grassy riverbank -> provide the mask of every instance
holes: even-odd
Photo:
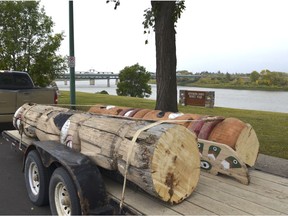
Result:
[[[185,113],[192,113],[206,115],[230,117],[234,117],[239,119],[252,125],[258,137],[260,144],[260,153],[277,157],[288,159],[288,113],[280,113],[260,111],[256,111],[236,109],[216,107],[214,108],[209,108],[189,106],[179,106],[179,111]],[[88,105],[99,104],[112,105],[154,109],[155,105],[155,100],[144,99],[109,95],[76,92],[76,101],[77,105],[87,105],[85,106],[77,106],[77,109],[84,110],[88,110],[90,106]],[[61,95],[59,99],[59,104],[69,104],[70,99],[69,92],[61,91]]]
[[[223,83],[215,84],[209,83],[203,84],[205,83],[199,83],[187,80],[188,81],[181,81],[177,82],[177,86],[179,87],[181,86],[192,87],[207,88],[222,89],[226,89],[245,90],[249,90],[268,91],[288,91],[288,87],[269,86],[259,85],[245,84],[247,85],[240,85],[227,83]],[[149,84],[156,84],[156,80],[151,80],[150,79]]]
[[[214,88],[227,89],[246,90],[251,90],[268,91],[288,91],[288,87],[267,86],[248,85],[244,85],[226,84],[201,84],[189,82],[179,82],[178,85],[179,86],[195,87],[206,88]]]

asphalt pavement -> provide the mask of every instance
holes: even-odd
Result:
[[[23,154],[19,152],[12,149],[10,144],[0,135],[0,159],[1,159],[0,166],[0,215],[49,215],[51,214],[49,206],[39,207],[36,206],[31,203],[28,197],[25,186],[24,175],[22,171],[23,158]],[[261,170],[261,171],[288,178],[288,160],[283,159],[260,154],[259,155],[257,161],[253,169]],[[0,125],[0,133],[1,135],[3,129],[13,129],[13,126],[9,125]]]
[[[51,215],[49,206],[39,207],[36,206],[31,203],[26,192],[24,176],[22,169],[23,154],[17,151],[11,149],[11,145],[7,141],[2,138],[2,135],[0,135],[0,160],[1,158],[0,167],[0,215]],[[6,126],[0,125],[0,133],[2,133],[2,130],[8,128],[12,129],[11,126]]]

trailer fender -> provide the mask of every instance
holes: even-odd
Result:
[[[83,214],[106,214],[110,212],[111,208],[109,204],[109,200],[106,191],[105,185],[102,178],[101,174],[98,168],[88,157],[65,146],[56,141],[36,141],[25,151],[25,158],[31,148],[36,148],[38,152],[45,167],[49,167],[53,164],[57,164],[62,166],[68,171],[72,178],[75,184],[79,198],[82,211]]]

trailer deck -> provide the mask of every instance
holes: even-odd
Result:
[[[250,184],[246,185],[240,183],[229,177],[222,175],[215,176],[205,172],[201,172],[200,179],[196,189],[191,196],[178,205],[171,205],[161,201],[140,190],[130,187],[126,187],[125,196],[125,206],[130,208],[133,211],[139,214],[150,215],[217,215],[288,215],[288,179],[259,171],[249,168]],[[122,188],[122,184],[104,176],[105,184],[110,197],[117,201],[121,201]],[[18,131],[4,131],[3,136],[10,141],[18,149],[19,145],[20,136]],[[23,135],[22,140],[22,145],[20,150],[25,150],[26,147],[31,144],[33,140]]]
[[[230,178],[223,176],[216,176],[203,172],[201,174],[200,180],[196,189],[188,199],[177,205],[172,206],[166,203],[162,202],[142,192],[136,191],[129,188],[126,189],[125,203],[133,208],[142,214],[152,215],[172,215],[170,214],[176,215],[180,214],[189,215],[268,215],[288,214],[288,179],[269,174],[254,170],[250,170],[251,182],[248,186],[242,184]],[[122,185],[109,179],[105,179],[105,183],[110,196],[120,200],[122,189]]]

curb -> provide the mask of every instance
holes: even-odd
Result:
[[[287,159],[279,158],[271,156],[260,154],[259,154],[256,162],[254,166],[254,169],[262,171],[268,173],[283,177],[288,178],[288,161]]]

